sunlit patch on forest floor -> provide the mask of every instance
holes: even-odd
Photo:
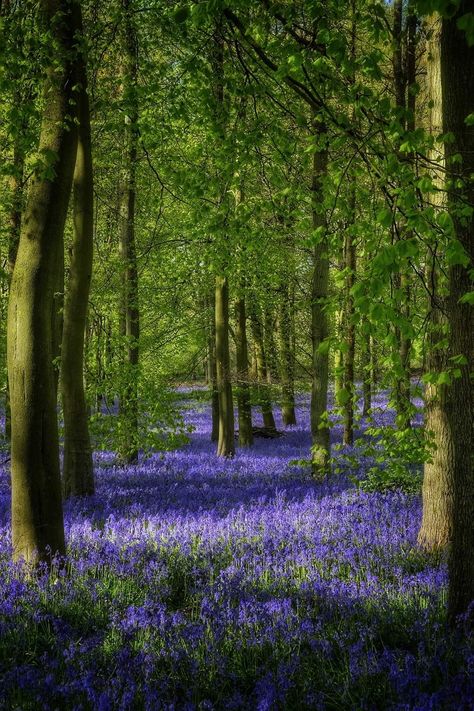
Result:
[[[309,456],[308,398],[301,397],[298,409],[298,426],[287,428],[284,436],[275,440],[258,439],[251,450],[238,452],[234,460],[219,461],[209,440],[210,410],[207,402],[186,401],[185,420],[196,428],[188,445],[177,451],[155,455],[135,467],[116,467],[112,453],[97,455],[97,494],[89,499],[68,501],[64,507],[70,560],[55,578],[26,582],[14,576],[10,563],[9,486],[5,469],[0,476],[0,709],[33,709],[260,709],[471,709],[474,702],[474,648],[461,627],[453,637],[446,632],[444,616],[446,574],[444,561],[420,552],[415,545],[421,511],[420,498],[396,492],[368,493],[358,490],[352,480],[367,465],[361,459],[359,472],[345,471],[322,482],[312,480],[308,468],[297,464]],[[380,400],[380,418],[387,422],[391,416]],[[340,427],[333,428],[333,442],[341,441]]]

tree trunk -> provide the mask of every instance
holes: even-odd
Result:
[[[334,395],[336,404],[340,399],[340,394],[344,386],[344,356],[342,348],[338,344],[334,352]],[[335,312],[335,327],[338,341],[342,340],[342,331],[344,311],[341,309]]]
[[[140,323],[138,287],[138,274],[135,235],[136,183],[136,170],[138,147],[138,101],[136,91],[138,69],[137,48],[137,39],[129,0],[122,0],[125,20],[125,42],[124,93],[127,99],[126,109],[127,113],[125,129],[127,147],[126,152],[121,204],[120,253],[122,259],[123,279],[123,302],[122,333],[125,343],[125,379],[120,405],[120,414],[123,421],[123,429],[120,455],[123,461],[130,464],[138,462],[138,392]]]
[[[351,446],[354,440],[355,374],[355,356],[356,344],[355,311],[354,297],[352,292],[356,277],[356,248],[353,231],[356,220],[356,176],[351,168],[349,172],[350,183],[348,205],[348,221],[344,236],[344,262],[346,275],[345,284],[345,301],[344,316],[345,338],[344,375],[344,402],[343,413],[344,417],[343,444]],[[356,0],[351,1],[351,57],[355,67],[356,53]],[[354,109],[352,109],[352,122],[357,123]],[[355,74],[350,79],[354,86],[356,78]]]
[[[472,2],[461,0],[457,10],[450,19],[443,19],[441,37],[441,66],[443,117],[443,132],[452,133],[454,140],[445,144],[447,174],[449,189],[448,197],[450,211],[454,221],[455,235],[466,255],[466,262],[449,265],[448,319],[451,327],[449,346],[449,358],[460,358],[450,389],[447,406],[448,421],[452,434],[453,458],[453,484],[454,498],[452,539],[449,564],[449,616],[453,622],[458,614],[466,612],[474,597],[474,381],[472,374],[474,367],[474,307],[462,298],[474,289],[472,267],[474,263],[474,218],[471,212],[468,217],[459,214],[464,205],[474,205],[474,128],[465,122],[466,117],[474,113],[474,47],[467,44],[464,31],[457,28],[458,19],[472,10]],[[453,161],[452,157],[458,154],[462,157],[462,164]],[[474,612],[470,622],[474,625]]]
[[[219,431],[217,451],[217,456],[232,457],[235,453],[234,430],[234,418],[232,388],[230,366],[229,331],[229,292],[228,279],[226,273],[229,258],[227,240],[224,224],[221,224],[224,236],[224,242],[221,246],[222,250],[220,272],[216,277],[215,288],[216,368],[219,412]],[[215,127],[219,133],[219,141],[218,150],[222,160],[226,129],[226,106],[224,98],[224,51],[225,47],[222,26],[222,18],[219,18],[215,25],[210,57],[213,76],[214,115]],[[218,198],[220,205],[224,204],[228,198],[228,187],[225,181],[225,176],[221,172]]]
[[[323,202],[323,180],[327,173],[328,154],[326,144],[326,126],[315,120],[314,125],[319,144],[313,155],[312,188],[312,216],[316,242],[313,254],[313,270],[311,304],[312,326],[312,363],[313,371],[311,405],[312,463],[313,472],[317,477],[328,472],[330,452],[330,435],[326,417],[328,398],[328,349],[325,343],[329,333],[327,313],[325,309],[328,295],[329,271],[328,242],[326,230],[326,219]]]
[[[255,348],[255,352],[257,375],[257,383],[258,399],[262,412],[264,427],[268,429],[276,429],[272,408],[267,377],[267,364],[261,323],[259,317],[254,308],[251,309],[250,316],[252,335]]]
[[[246,330],[246,317],[245,298],[241,294],[236,301],[236,327],[235,331],[236,343],[237,385],[238,418],[239,422],[239,446],[248,447],[253,444],[251,402],[250,394],[248,366],[248,348]]]
[[[69,113],[74,101],[73,93],[76,82],[73,59],[75,40],[74,6],[65,0],[42,0],[40,7],[44,30],[51,33],[54,50],[44,81],[44,104],[39,147],[40,154],[50,156],[52,172],[47,175],[37,174],[31,184],[26,205],[11,288],[8,318],[8,365],[11,401],[12,427],[11,460],[12,494],[12,541],[14,558],[33,563],[44,561],[50,565],[52,556],[65,553],[65,545],[61,493],[58,434],[53,359],[52,315],[59,257],[63,247],[63,235],[73,176],[77,137],[74,120]]]
[[[216,335],[216,354],[217,384],[219,408],[219,433],[217,455],[225,457],[231,457],[235,454],[234,431],[234,419],[232,389],[230,371],[229,336],[229,299],[227,278],[217,276],[216,280],[215,303]]]
[[[372,403],[372,373],[371,342],[370,331],[365,332],[363,328],[368,326],[367,316],[362,319],[362,339],[361,358],[363,387],[363,409],[362,413],[365,418],[370,414]]]
[[[446,546],[451,541],[453,508],[453,449],[452,436],[447,415],[447,406],[449,394],[447,385],[430,382],[425,387],[425,406],[424,410],[425,430],[430,444],[429,459],[424,463],[422,524],[418,536],[418,544],[426,550],[435,550]],[[448,325],[446,317],[446,299],[442,296],[439,287],[439,268],[436,256],[431,256],[431,263],[427,272],[427,282],[432,290],[429,308],[428,335],[428,345],[426,361],[426,371],[434,377],[449,369],[448,353],[443,341],[448,331]],[[432,16],[427,24],[428,33],[427,55],[428,59],[427,72],[430,108],[429,113],[429,131],[433,137],[440,135],[443,129],[442,111],[441,70],[440,44],[441,38],[441,20],[439,16]],[[439,209],[446,208],[444,194],[444,157],[434,150],[430,156],[433,164],[438,163],[442,174],[432,170],[433,182],[440,190],[430,199],[438,204]],[[434,255],[439,251],[435,244]]]
[[[394,0],[393,25],[394,48],[392,62],[393,66],[396,106],[404,113],[407,107],[407,99],[406,92],[415,82],[414,42],[415,38],[413,32],[407,33],[408,41],[405,54],[409,64],[404,63],[403,21],[403,0]],[[398,351],[395,355],[395,373],[396,381],[394,391],[394,396],[397,414],[397,423],[400,431],[410,427],[411,402],[410,397],[410,363],[411,341],[406,334],[406,325],[395,329],[395,334],[398,345]],[[407,274],[403,271],[395,275],[396,290],[401,294],[401,304],[400,309],[407,325],[410,317],[410,282]],[[414,108],[415,96],[413,92],[408,92],[408,107],[412,109],[412,125],[408,125],[404,116],[399,120],[403,129],[414,130]],[[397,239],[405,239],[403,224],[399,223],[397,231]],[[406,25],[413,27],[412,19],[415,15],[411,14]],[[411,72],[410,77],[407,68]]]
[[[74,235],[70,259],[69,283],[65,298],[61,356],[61,386],[64,421],[64,445],[63,484],[65,497],[94,494],[94,479],[91,447],[88,424],[88,416],[84,388],[84,343],[93,257],[93,225],[94,203],[89,100],[87,88],[86,58],[78,55],[77,65],[78,93],[77,99],[78,115],[78,145],[73,183],[74,193],[73,213]],[[80,6],[78,6],[79,20],[79,33],[83,32]]]
[[[9,214],[10,229],[9,232],[7,266],[8,284],[10,286],[17,254],[21,228],[21,220],[23,205],[24,192],[23,188],[25,156],[23,143],[25,127],[23,122],[15,133],[13,151],[13,174],[10,179],[11,191],[11,204]],[[11,440],[11,419],[9,385],[7,375],[5,405],[5,436],[7,440]],[[22,101],[21,92],[18,91],[14,93],[14,100],[20,105]]]
[[[436,550],[444,547],[451,541],[453,509],[453,467],[454,455],[452,435],[447,414],[447,408],[449,393],[446,384],[427,383],[425,390],[425,406],[424,410],[425,430],[430,446],[429,459],[425,462],[422,493],[423,505],[422,523],[418,536],[418,544],[426,550]],[[437,375],[449,369],[446,349],[439,345],[446,332],[446,318],[442,314],[438,305],[433,305],[430,320],[429,347],[427,361],[427,371],[433,375]]]
[[[265,304],[263,311],[264,323],[263,333],[264,337],[264,346],[267,364],[267,381],[269,385],[276,381],[278,377],[278,358],[274,335],[275,329],[275,325],[274,310],[271,304]]]
[[[213,291],[210,301],[210,324],[208,349],[209,353],[209,364],[211,391],[212,407],[212,419],[211,442],[217,442],[219,438],[219,397],[217,383],[216,348],[215,304],[215,294]]]
[[[344,320],[345,324],[345,337],[346,347],[344,357],[344,420],[343,443],[352,446],[354,438],[354,408],[355,398],[354,375],[356,338],[355,323],[354,319],[355,315],[354,298],[352,292],[355,283],[356,269],[356,248],[352,231],[355,220],[356,197],[355,192],[355,187],[351,185],[350,200],[350,219],[345,235],[344,253],[346,274],[346,294]]]
[[[279,316],[277,324],[280,350],[280,375],[282,394],[282,417],[284,425],[295,425],[296,421],[295,406],[293,361],[291,349],[291,319],[289,299],[289,287],[287,283],[281,286],[279,304]]]

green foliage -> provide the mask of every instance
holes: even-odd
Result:
[[[185,444],[188,440],[187,436],[192,430],[186,427],[177,407],[175,394],[164,387],[151,387],[140,397],[140,408],[138,423],[137,441],[130,441],[130,450],[129,454],[137,449],[141,451],[144,456],[148,456],[154,451],[165,451],[174,449]],[[123,443],[126,439],[125,435],[130,426],[128,417],[121,413],[116,401],[112,401],[109,406],[106,400],[100,410],[95,412],[90,418],[90,429],[95,449],[102,450],[120,451],[123,456],[128,454],[123,451]]]
[[[352,451],[348,453],[343,453],[332,460],[336,470],[341,470],[341,464],[353,472],[360,472],[361,464],[364,469],[364,474],[362,478],[358,474],[350,476],[355,484],[365,491],[379,492],[399,490],[412,494],[421,492],[422,476],[422,464],[430,457],[430,449],[423,430],[416,427],[400,430],[392,426],[378,426],[372,425],[366,431],[366,436],[357,440]]]

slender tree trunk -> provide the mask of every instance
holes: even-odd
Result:
[[[338,345],[334,352],[334,395],[336,404],[340,399],[340,394],[344,386],[344,356],[342,348]],[[342,309],[336,312],[335,317],[335,327],[338,340],[342,340],[342,332],[344,312]]]
[[[210,301],[210,313],[211,317],[210,321],[209,342],[208,348],[209,352],[209,364],[211,391],[211,404],[212,419],[211,442],[217,442],[219,438],[219,396],[217,384],[216,346],[215,304],[215,294],[213,291]]]
[[[441,37],[441,69],[443,116],[443,131],[454,135],[454,140],[446,144],[446,166],[449,190],[448,196],[450,212],[454,219],[455,235],[467,257],[463,264],[450,264],[449,271],[448,319],[451,327],[449,346],[450,358],[459,358],[458,371],[452,379],[447,406],[448,421],[452,434],[453,458],[453,484],[454,498],[452,539],[449,564],[449,615],[453,622],[458,614],[466,612],[474,599],[474,380],[472,376],[474,369],[474,309],[471,303],[462,299],[466,294],[474,291],[473,267],[474,263],[474,216],[460,216],[459,211],[466,205],[474,205],[474,129],[465,122],[466,117],[474,113],[474,47],[467,44],[464,31],[457,28],[458,19],[473,9],[469,0],[461,0],[457,10],[449,19],[443,19]],[[461,155],[461,165],[451,159],[455,155]],[[474,624],[474,614],[471,608],[471,624]]]
[[[356,342],[354,298],[352,292],[355,283],[356,271],[356,248],[352,231],[355,220],[356,199],[355,186],[351,186],[350,199],[350,223],[345,235],[345,254],[346,282],[345,286],[346,290],[345,311],[344,315],[346,348],[344,358],[344,390],[345,394],[343,444],[352,446],[354,438],[354,415],[355,393],[354,373],[355,367],[355,350]]]
[[[235,454],[234,431],[234,421],[233,402],[230,369],[229,340],[229,296],[227,278],[217,276],[216,280],[215,303],[216,329],[216,350],[217,384],[219,403],[219,433],[217,455],[225,457],[231,457]]]
[[[53,355],[54,385],[57,399],[59,390],[59,380],[61,365],[61,353],[63,329],[64,289],[64,272],[65,268],[64,255],[64,248],[61,252],[56,254],[57,263],[54,270],[56,277],[54,288],[53,302],[51,316],[52,341]]]
[[[12,491],[12,538],[14,558],[33,563],[40,561],[51,562],[51,557],[65,552],[59,459],[58,431],[53,363],[52,315],[59,257],[63,247],[63,235],[73,175],[77,141],[77,135],[73,118],[69,113],[74,102],[73,93],[76,81],[73,63],[75,24],[75,6],[65,0],[42,0],[40,8],[43,27],[51,33],[55,50],[44,79],[44,103],[39,149],[42,154],[50,155],[54,172],[49,178],[39,174],[33,180],[28,194],[11,288],[8,319],[8,365],[11,400],[12,426],[11,461]]]
[[[394,43],[393,64],[396,104],[399,109],[404,111],[408,108],[411,112],[409,120],[401,119],[402,129],[414,130],[415,96],[413,89],[416,78],[415,73],[416,67],[415,63],[416,17],[411,6],[407,8],[406,31],[406,44],[403,40],[403,0],[394,0],[394,22],[393,27]],[[394,391],[397,414],[397,421],[399,429],[403,430],[411,427],[410,372],[411,340],[407,333],[408,324],[410,319],[410,299],[411,285],[409,276],[403,268],[396,276],[396,286],[401,296],[401,304],[400,308],[405,320],[405,326],[395,328],[395,333],[398,344],[398,351],[396,355],[397,367],[395,368],[397,380]],[[406,234],[403,225],[399,223],[397,239],[405,239],[410,236]],[[410,158],[414,163],[414,156]]]
[[[219,412],[219,432],[217,452],[218,456],[231,457],[235,454],[234,429],[234,418],[232,388],[230,366],[229,331],[229,287],[226,272],[229,260],[227,240],[227,235],[221,247],[224,253],[221,257],[221,273],[216,276],[215,289],[216,366]],[[215,125],[219,132],[219,153],[223,150],[226,131],[226,108],[224,98],[224,41],[222,29],[222,21],[220,17],[215,26],[211,54],[211,64],[213,72],[214,115]],[[219,202],[223,205],[228,198],[228,190],[222,166],[219,166],[221,172],[220,179],[221,180]]]
[[[330,450],[330,435],[326,417],[328,398],[328,350],[325,343],[329,333],[328,320],[325,307],[328,295],[329,271],[328,242],[326,230],[326,219],[323,204],[323,180],[327,173],[328,154],[326,144],[326,127],[315,119],[315,130],[320,146],[315,150],[313,158],[312,191],[313,206],[312,211],[314,232],[317,236],[313,254],[313,270],[311,304],[312,326],[312,361],[313,372],[311,406],[312,464],[313,473],[318,476],[327,472],[329,464]]]
[[[425,430],[430,446],[429,459],[424,463],[422,524],[418,536],[418,544],[428,550],[436,550],[449,544],[452,536],[454,456],[452,436],[447,414],[447,408],[449,393],[447,385],[429,381],[425,388],[425,406],[424,410]],[[432,256],[426,280],[432,290],[428,326],[428,344],[426,360],[426,371],[436,377],[449,369],[448,351],[443,343],[448,331],[446,312],[447,305],[439,287],[439,268],[436,257]],[[441,17],[434,15],[427,24],[428,35],[427,52],[427,72],[429,95],[429,131],[434,138],[443,132],[440,47],[441,37]],[[440,189],[431,199],[441,209],[446,208],[444,194],[444,156],[434,150],[431,157],[433,164],[438,163],[441,173],[432,170],[433,183]],[[435,244],[434,254],[438,251]]]
[[[282,417],[284,425],[296,425],[293,361],[291,350],[291,319],[289,297],[289,287],[287,283],[281,286],[279,304],[279,315],[277,324],[277,328],[280,351],[280,376],[282,392]]]
[[[363,416],[367,417],[370,413],[372,405],[372,374],[371,351],[371,340],[369,331],[365,332],[363,328],[368,326],[367,318],[365,317],[362,322],[362,338],[361,359],[363,386]]]
[[[295,401],[294,384],[294,360],[291,347],[291,318],[289,298],[289,290],[286,285],[282,291],[280,303],[280,311],[278,323],[278,332],[280,347],[280,375],[282,390],[282,418],[285,425],[296,425]]]
[[[237,396],[239,428],[239,445],[245,447],[250,447],[253,443],[251,403],[249,384],[248,361],[248,348],[246,330],[246,316],[245,299],[242,294],[237,298],[235,307],[236,313],[236,327],[235,331],[236,343],[237,383]]]
[[[252,308],[250,314],[250,318],[253,341],[255,348],[257,375],[257,380],[258,400],[261,407],[264,427],[270,429],[276,429],[271,400],[269,394],[269,390],[267,376],[267,364],[261,323],[259,317],[254,308]]]
[[[264,346],[267,363],[267,381],[269,385],[276,381],[278,377],[278,361],[277,352],[274,335],[275,329],[275,325],[274,310],[271,304],[266,303],[263,310],[264,324],[263,334],[264,336]]]
[[[345,285],[344,323],[345,329],[344,386],[344,405],[343,409],[344,417],[343,444],[352,446],[354,438],[355,377],[355,360],[356,340],[354,296],[352,292],[356,277],[356,246],[353,232],[356,219],[356,177],[352,168],[349,173],[351,184],[349,189],[348,212],[348,221],[344,236],[344,261],[346,274]],[[355,67],[356,53],[356,0],[351,0],[351,57]],[[355,112],[352,108],[352,122],[356,123]],[[355,73],[351,78],[351,83],[355,85]]]
[[[251,379],[255,384],[258,383],[258,371],[257,362],[256,347],[254,342],[252,339],[251,346],[250,372]]]
[[[137,40],[130,3],[130,0],[122,0],[125,20],[125,48],[124,91],[127,98],[127,117],[125,127],[127,144],[121,206],[120,252],[123,267],[123,309],[122,326],[125,343],[125,381],[120,402],[120,413],[123,420],[123,439],[121,445],[121,459],[128,463],[136,463],[138,459],[138,391],[140,316],[139,312],[138,273],[135,233],[136,189],[136,171],[138,148],[138,102],[136,90],[138,69]]]
[[[71,251],[68,289],[65,297],[63,333],[61,359],[61,385],[64,421],[64,445],[63,484],[65,497],[94,494],[94,479],[91,447],[88,424],[88,416],[84,388],[84,343],[93,257],[94,200],[89,101],[87,90],[87,77],[85,57],[80,55],[77,62],[78,94],[77,98],[78,114],[78,145],[73,183],[74,193],[73,213],[74,227],[74,237]],[[80,6],[78,4],[79,22],[79,33],[83,32]]]

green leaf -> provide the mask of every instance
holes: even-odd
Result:
[[[462,16],[457,20],[457,26],[460,30],[464,30],[466,37],[466,41],[469,46],[474,46],[474,13],[470,12]]]
[[[381,226],[386,228],[392,226],[393,216],[391,210],[384,208],[378,212],[376,217],[377,221]]]
[[[458,303],[460,303],[465,304],[463,303],[469,304],[474,306],[474,291],[470,291],[472,292],[468,292],[462,296]]]
[[[384,320],[385,312],[383,305],[379,303],[374,303],[370,309],[370,317],[373,322],[380,322]]]
[[[173,15],[176,22],[181,24],[185,22],[188,18],[190,14],[189,6],[176,6]]]
[[[438,376],[436,382],[439,385],[450,385],[452,381],[451,376],[449,372],[445,371],[446,372],[441,372]]]
[[[320,343],[318,347],[317,352],[322,355],[326,355],[329,351],[331,346],[331,338],[330,340],[329,338],[324,340]]]
[[[452,239],[447,246],[446,251],[446,256],[448,264],[452,266],[457,265],[461,265],[467,267],[470,261],[468,256],[463,246],[460,241],[456,239]]]
[[[337,393],[336,397],[337,403],[338,405],[342,406],[349,402],[351,395],[350,391],[344,388],[341,388]]]

